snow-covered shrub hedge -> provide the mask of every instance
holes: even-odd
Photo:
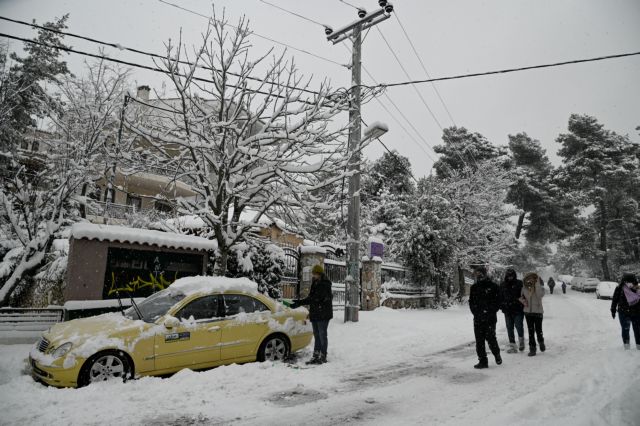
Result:
[[[233,247],[233,256],[230,256],[227,263],[227,276],[232,277],[247,277],[254,281],[258,284],[259,291],[273,298],[281,298],[281,293],[279,285],[282,278],[284,269],[284,251],[278,246],[259,239],[249,238],[245,241],[237,244]]]

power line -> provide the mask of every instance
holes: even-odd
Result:
[[[400,109],[390,96],[386,93],[383,94],[389,102],[395,109],[409,126],[412,128],[415,133],[423,142],[427,147],[433,150],[433,148],[416,128],[413,124]],[[400,122],[382,102],[377,97],[376,99],[385,110],[400,126],[410,138],[415,143],[419,146],[428,157],[434,162],[436,161],[431,154],[429,154],[415,138]],[[362,67],[365,72],[369,78],[377,84],[376,80],[364,65]],[[349,48],[345,46],[347,49]]]
[[[418,53],[412,41],[400,19],[397,11],[393,11],[396,19],[409,43],[423,70],[428,78],[432,78],[431,77],[421,57]],[[453,124],[456,125],[456,123],[445,102],[435,84],[432,83],[431,85],[444,108],[448,116]]]
[[[148,70],[165,74],[169,74],[167,70],[163,70],[159,68],[121,60],[102,55],[98,55],[82,51],[67,47],[59,46],[7,34],[0,33],[0,37],[21,41],[27,43],[39,45],[85,56],[129,66]],[[246,87],[239,87],[228,83],[228,87],[241,89],[247,92],[261,94],[267,96],[272,96],[277,98],[286,99],[286,96],[253,89]],[[192,76],[192,80],[215,84],[215,81],[200,77]],[[306,100],[299,100],[299,102],[309,104],[314,104]],[[186,77],[184,74],[177,73],[173,73],[175,76]]]
[[[290,11],[282,7],[265,0],[257,0],[263,3],[278,9],[294,16],[298,17],[307,21],[323,27],[327,26],[323,24],[310,18],[308,18],[295,12]]]
[[[361,9],[360,8],[344,0],[337,0],[344,4],[349,6],[357,10]]]
[[[411,78],[409,74],[394,50],[390,45],[388,41],[380,29],[377,26],[376,28],[379,34],[399,65],[407,78],[410,80]],[[431,116],[441,130],[443,130],[442,126],[431,109],[426,102],[426,101],[420,92],[415,85],[412,85],[416,93]]]
[[[435,115],[418,89],[415,84],[410,84],[435,122],[443,134],[444,138],[451,142],[451,141],[446,135],[444,129]],[[380,29],[377,28],[379,33],[389,50],[392,54],[404,73],[407,78],[411,81],[411,77],[397,55],[390,45],[390,44]],[[463,157],[461,151],[457,149],[455,149],[456,154],[460,159],[462,163],[465,167],[469,166]],[[468,153],[475,164],[478,169],[478,164],[476,159],[472,152],[468,150]]]
[[[0,15],[0,20],[4,20],[10,22],[58,34],[88,41],[94,43],[114,48],[148,56],[162,60],[166,60],[167,57],[158,54],[124,46],[118,43],[106,42],[89,37],[68,32],[62,31],[31,23],[1,16]],[[226,73],[235,77],[244,78],[262,83],[284,87],[297,90],[315,95],[319,95],[319,92],[307,89],[293,87],[285,84],[281,84],[273,82],[268,82],[260,78],[249,76],[243,76],[239,74],[231,72]],[[221,71],[212,67],[208,67],[201,65],[196,67],[209,71],[220,73]],[[195,63],[181,60],[175,61],[184,65],[193,66]]]
[[[376,100],[389,115],[401,128],[418,147],[434,162],[436,161],[424,148],[411,134],[406,128],[380,100],[379,98],[375,97]],[[385,95],[389,101],[403,117],[404,119],[423,140],[424,143],[430,148],[430,146],[413,125],[406,117],[391,98],[385,93]],[[277,7],[285,12],[290,13],[302,19],[313,22],[314,21],[301,15],[292,12],[280,7]],[[363,64],[364,70],[373,81],[377,84],[376,80],[372,76]],[[351,4],[340,0],[344,3],[356,9],[361,9]],[[351,53],[351,49],[343,44],[342,45]]]
[[[347,65],[339,63],[335,61],[330,59],[313,53],[303,49],[297,48],[293,46],[259,34],[252,31],[251,30],[251,34],[264,39],[291,49],[314,57],[343,67],[347,67]],[[157,0],[160,2],[173,7],[180,9],[184,11],[204,18],[212,21],[216,21],[213,18],[205,15],[164,0]]]
[[[634,52],[610,55],[584,59],[579,59],[554,63],[545,64],[522,67],[483,72],[464,74],[446,77],[433,78],[400,82],[392,83],[385,83],[378,85],[382,87],[394,87],[415,84],[427,83],[439,81],[452,80],[498,74],[503,74],[536,69],[549,68],[574,64],[600,61],[604,60],[635,56],[640,55],[640,51],[638,52]]]

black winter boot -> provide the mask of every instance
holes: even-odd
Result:
[[[483,369],[488,368],[488,360],[486,359],[478,361],[478,364],[474,365],[474,368],[477,369]]]
[[[496,364],[499,365],[503,364],[502,363],[502,359],[500,353],[498,353],[494,355]]]
[[[321,354],[319,360],[320,360],[320,364],[328,363],[327,362],[327,354],[323,354],[325,353]]]
[[[544,341],[545,340],[543,340],[539,342],[540,351],[543,352],[545,352],[546,348]]]
[[[530,350],[528,354],[528,356],[535,356],[536,354],[536,347],[534,346],[530,346]]]
[[[524,337],[519,337],[519,351],[524,351],[525,347],[525,342]]]
[[[319,352],[314,352],[312,358],[305,363],[307,365],[311,365],[320,364],[320,356],[321,356]]]

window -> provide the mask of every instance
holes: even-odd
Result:
[[[170,213],[174,212],[172,207],[169,203],[162,201],[155,201],[154,205],[154,209],[157,211],[165,213]]]
[[[142,201],[140,197],[134,196],[128,194],[127,197],[126,204],[130,206],[133,206],[135,212],[136,211],[140,211],[141,207]]]
[[[216,318],[219,316],[218,309],[218,298],[217,294],[212,296],[207,296],[194,300],[182,309],[177,316],[178,318],[187,320],[192,317],[196,320],[203,320]]]
[[[242,295],[224,295],[226,316],[232,316],[242,312],[245,313],[250,313],[269,310],[267,306],[263,303],[251,297]]]
[[[37,152],[39,151],[39,142],[37,141],[33,141],[32,144],[32,151]]]
[[[25,150],[28,150],[29,145],[27,141],[25,140],[24,139],[21,143],[21,148]]]

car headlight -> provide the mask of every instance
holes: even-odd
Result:
[[[51,356],[54,358],[59,358],[67,354],[69,350],[70,350],[72,346],[72,342],[68,342],[61,345],[51,352]]]

